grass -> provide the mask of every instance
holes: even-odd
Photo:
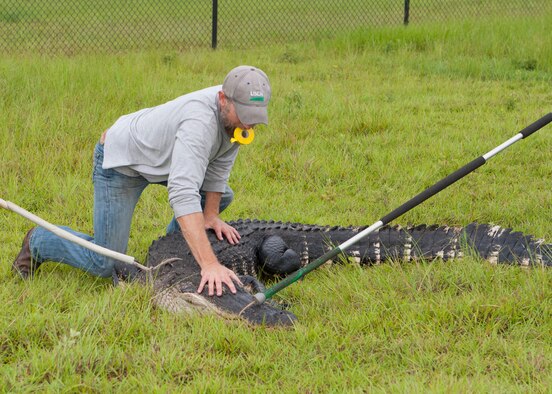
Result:
[[[488,151],[550,111],[552,71],[551,15],[536,18],[455,23],[364,30],[331,39],[248,50],[155,51],[120,55],[57,57],[11,55],[0,58],[0,197],[18,204],[49,221],[92,232],[91,155],[99,134],[122,114],[161,103],[186,92],[219,83],[229,68],[239,63],[254,63],[269,73],[274,89],[270,125],[259,130],[254,144],[242,148],[230,182],[238,198],[224,214],[225,220],[248,217],[326,224],[371,224],[406,200],[474,158]],[[392,263],[365,269],[348,264],[320,269],[277,296],[290,303],[300,322],[291,330],[269,330],[207,317],[182,317],[153,308],[148,290],[136,285],[120,288],[62,265],[46,264],[32,282],[21,282],[9,270],[29,222],[4,210],[0,214],[0,294],[4,305],[0,312],[0,391],[125,392],[275,392],[547,392],[551,386],[552,273],[548,270],[491,265],[471,257],[461,261],[409,264]],[[462,226],[472,221],[490,222],[552,240],[551,144],[549,127],[518,143],[480,169],[397,220],[401,223],[436,223]],[[164,187],[150,187],[139,202],[128,252],[143,261],[150,242],[161,235],[171,216]]]

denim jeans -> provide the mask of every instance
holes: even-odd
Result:
[[[95,146],[93,170],[94,194],[94,237],[73,230],[63,226],[59,226],[79,237],[112,250],[122,253],[126,253],[129,238],[131,222],[135,207],[142,192],[150,183],[143,176],[133,177],[127,176],[112,169],[103,169],[104,146],[99,143]],[[136,269],[125,264],[91,251],[83,247],[61,238],[41,227],[37,227],[31,235],[30,244],[31,252],[34,260],[40,263],[47,261],[61,262],[83,270],[93,275],[103,277],[110,277],[116,270],[118,275],[125,276],[132,275]],[[233,192],[228,186],[221,199],[220,208],[220,213],[230,204],[233,198]],[[167,233],[175,232],[180,230],[178,223],[174,217],[167,228]],[[200,191],[202,208],[205,204],[205,194]]]

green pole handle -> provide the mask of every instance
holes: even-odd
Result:
[[[284,288],[299,280],[307,274],[334,257],[343,251],[338,247],[336,247],[314,261],[291,274],[281,281],[272,287],[268,289],[263,293],[258,293],[254,295],[255,298],[258,303],[262,303]]]

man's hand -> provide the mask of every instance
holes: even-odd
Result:
[[[238,231],[233,227],[229,225],[217,216],[211,217],[205,217],[205,228],[214,230],[216,235],[219,240],[223,240],[223,236],[227,239],[230,244],[234,245],[238,243],[241,237]]]
[[[213,296],[216,291],[217,296],[222,296],[223,286],[226,285],[232,293],[236,293],[234,282],[241,284],[240,280],[233,271],[220,264],[212,248],[207,236],[205,228],[214,228],[218,238],[222,240],[222,235],[226,236],[230,243],[237,243],[240,237],[237,231],[232,227],[220,220],[216,214],[209,215],[199,212],[189,214],[177,217],[183,235],[194,257],[201,268],[201,281],[197,291],[201,293],[207,283],[209,296]],[[210,218],[208,226],[206,218]]]
[[[242,286],[242,283],[233,271],[218,263],[213,263],[201,269],[202,278],[199,286],[197,292],[200,293],[203,291],[205,284],[208,284],[208,292],[209,296],[213,296],[216,289],[216,295],[221,297],[224,283],[234,295],[236,292],[234,281]]]

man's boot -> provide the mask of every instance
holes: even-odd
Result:
[[[31,228],[26,235],[23,241],[21,250],[13,263],[12,268],[14,272],[18,274],[24,279],[28,279],[32,277],[37,268],[39,267],[40,263],[34,261],[31,255],[30,244],[30,239],[31,235],[35,228]]]

